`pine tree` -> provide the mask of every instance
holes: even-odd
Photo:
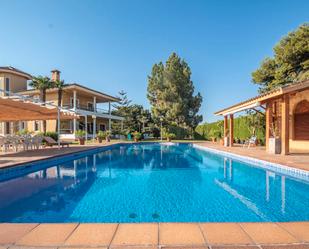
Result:
[[[148,78],[148,92],[147,96],[152,107],[151,110],[153,117],[157,122],[161,119],[166,125],[175,125],[184,128],[194,129],[202,120],[202,116],[197,114],[202,102],[202,97],[200,93],[194,96],[194,86],[191,77],[191,70],[187,63],[179,57],[176,53],[172,53],[166,62],[165,65],[161,62],[153,66],[151,74]]]

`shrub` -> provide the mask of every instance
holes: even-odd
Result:
[[[77,130],[75,133],[75,134],[78,139],[85,138],[86,134],[87,133],[83,130]]]
[[[175,139],[176,137],[177,136],[173,133],[166,133],[165,136],[167,139]]]
[[[140,140],[142,138],[142,134],[140,132],[136,131],[133,133],[133,135],[136,140]]]
[[[100,131],[97,133],[97,137],[101,139],[106,139],[107,135],[106,132],[102,131]]]
[[[41,134],[47,137],[51,137],[52,138],[56,141],[58,141],[58,133],[56,132],[46,132],[45,134],[43,133]]]
[[[26,135],[31,133],[27,130],[25,129],[23,130],[18,131],[17,130],[16,135]]]

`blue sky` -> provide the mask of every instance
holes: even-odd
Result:
[[[176,52],[189,63],[196,89],[201,92],[204,99],[201,111],[205,121],[217,120],[213,112],[257,94],[257,87],[251,83],[251,72],[258,67],[263,58],[272,55],[272,49],[282,36],[293,30],[303,23],[309,21],[309,0],[267,0],[251,1],[247,0],[197,1],[166,0],[80,1],[73,0],[51,1],[0,0],[1,16],[0,65],[11,65],[34,75],[50,75],[50,70],[56,68],[62,71],[62,78],[67,82],[77,82],[113,95],[123,88],[134,102],[149,107],[148,101],[146,97],[147,77],[154,63],[166,60],[172,52]]]

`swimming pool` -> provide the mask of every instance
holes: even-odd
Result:
[[[271,170],[261,168],[249,163],[208,151],[204,151],[187,144],[166,145],[157,143],[142,143],[138,144],[121,144],[37,163],[13,169],[0,170],[0,222],[249,222],[280,221],[309,221],[309,182],[304,179],[300,179]]]

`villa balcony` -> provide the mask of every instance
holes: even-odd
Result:
[[[80,111],[84,111],[96,113],[109,115],[109,114],[108,110],[101,108],[99,108],[91,106],[82,105],[78,105],[76,109],[77,113],[80,109]],[[73,110],[74,108],[74,106],[72,105],[65,105],[62,107]]]

